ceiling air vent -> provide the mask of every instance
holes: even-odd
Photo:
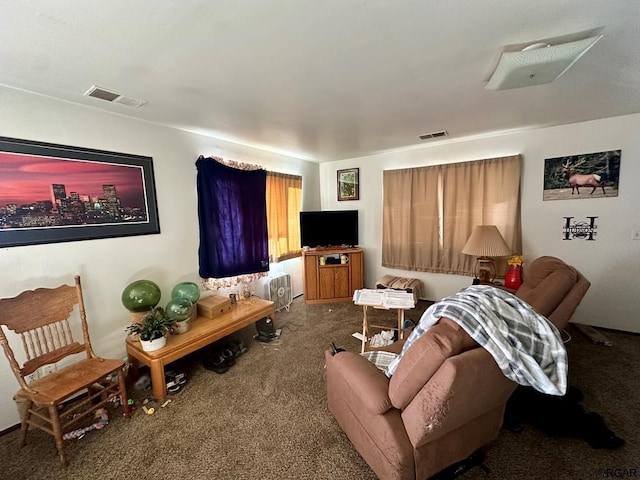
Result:
[[[419,135],[418,137],[422,140],[432,139],[435,138],[448,136],[448,132],[446,131],[441,131],[439,132],[434,132],[426,134]]]
[[[83,94],[86,96],[92,97],[114,103],[117,103],[132,107],[139,107],[143,105],[147,102],[129,97],[124,96],[118,93],[96,86],[92,86],[88,91]]]
[[[118,103],[124,105],[137,108],[143,105],[147,102],[124,96],[119,96],[118,98],[114,100],[114,103]]]

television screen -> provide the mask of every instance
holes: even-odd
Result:
[[[301,243],[302,247],[307,246],[313,248],[317,247],[342,246],[354,246],[358,245],[358,210],[339,210],[337,211],[314,211],[300,212],[300,221]]]

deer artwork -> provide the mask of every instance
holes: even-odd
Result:
[[[589,174],[577,174],[573,173],[575,167],[580,165],[585,162],[581,162],[576,165],[572,165],[568,159],[567,162],[562,164],[562,170],[566,177],[572,189],[572,196],[574,193],[574,189],[579,195],[579,187],[592,187],[591,195],[598,187],[602,188],[603,194],[604,196],[605,192],[603,183],[601,183],[601,176],[595,173]]]

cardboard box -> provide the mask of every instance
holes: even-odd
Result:
[[[230,310],[231,308],[231,302],[229,298],[217,295],[212,295],[201,298],[197,303],[198,316],[203,316],[209,318],[214,318]]]

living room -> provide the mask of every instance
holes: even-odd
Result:
[[[521,197],[523,253],[526,262],[542,255],[554,255],[577,267],[593,283],[575,315],[575,320],[584,324],[629,332],[640,332],[635,302],[639,242],[632,240],[632,231],[640,230],[638,211],[640,193],[633,180],[640,178],[639,112],[560,125],[548,126],[456,138],[331,161],[314,161],[129,117],[125,111],[115,113],[18,89],[10,85],[0,87],[0,136],[150,156],[153,161],[160,227],[160,234],[0,248],[0,297],[11,297],[27,289],[70,282],[75,274],[81,274],[94,348],[102,356],[122,358],[128,314],[119,301],[123,287],[140,278],[154,279],[165,293],[178,281],[198,281],[198,222],[194,164],[199,155],[211,155],[263,165],[266,169],[303,177],[303,210],[359,209],[359,243],[365,252],[365,286],[373,287],[377,278],[387,274],[418,277],[424,282],[426,299],[437,300],[469,285],[471,277],[392,270],[381,266],[382,198],[382,171],[519,154],[524,158]],[[544,159],[609,150],[622,150],[621,171],[617,197],[563,201],[543,201]],[[0,362],[0,403],[5,406],[0,413],[0,431],[19,423],[18,412],[12,407],[16,381],[7,363]],[[359,168],[360,200],[341,202],[336,198],[336,171],[349,168]],[[563,238],[565,216],[584,222],[589,217],[598,217],[595,241]],[[284,271],[292,275],[295,296],[302,293],[302,266],[299,258],[272,265],[272,272]],[[570,81],[571,69],[562,80]],[[513,116],[527,116],[524,110]]]

